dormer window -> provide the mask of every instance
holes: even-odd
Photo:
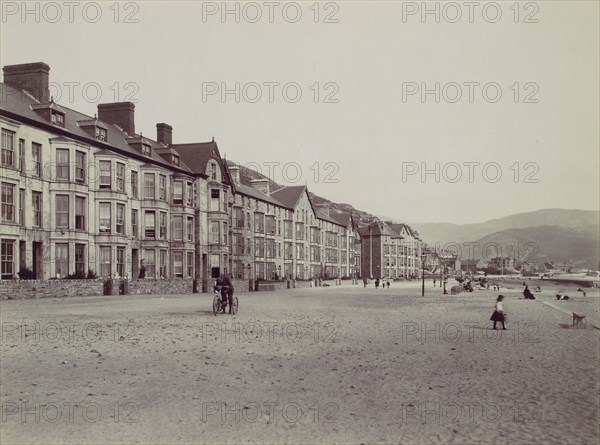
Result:
[[[150,145],[144,144],[142,144],[142,146],[141,153],[146,156],[150,156],[151,152],[151,148]]]
[[[99,127],[95,127],[95,137],[96,139],[101,141],[106,142],[107,138],[107,130]]]
[[[52,124],[60,127],[64,127],[64,115],[59,112],[55,111],[52,111],[51,116],[51,120]]]
[[[216,164],[212,163],[211,163],[210,167],[211,169],[210,176],[212,180],[216,180],[217,178],[217,168]]]
[[[176,166],[179,166],[180,164],[179,160],[179,156],[173,155],[172,158],[172,164]]]

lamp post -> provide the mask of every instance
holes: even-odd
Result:
[[[424,276],[425,268],[425,264],[426,254],[425,250],[422,250],[421,254],[422,268],[422,297],[424,296],[425,290],[425,274]]]
[[[369,230],[370,246],[370,276],[371,280],[373,278],[372,263],[372,243],[373,245],[372,238],[372,226],[369,226]]]

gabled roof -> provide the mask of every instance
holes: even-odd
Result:
[[[150,143],[152,148],[150,157],[143,155],[128,144],[128,138],[133,137],[138,137],[142,135],[129,135],[117,126],[102,121],[102,125],[107,128],[107,142],[100,141],[89,135],[77,122],[94,120],[95,118],[76,111],[64,106],[60,106],[60,110],[64,111],[65,117],[64,127],[54,126],[32,108],[45,107],[32,96],[24,91],[16,89],[0,82],[0,114],[15,119],[21,118],[32,124],[46,129],[50,132],[69,136],[79,141],[83,141],[96,147],[111,150],[138,159],[144,159],[153,164],[162,166],[166,168],[181,170],[189,174],[193,173],[187,166],[183,165],[177,167],[164,160],[154,149],[165,146],[145,137],[144,141]]]
[[[211,158],[215,157],[221,166],[222,171],[224,171],[223,165],[217,144],[214,140],[209,142],[178,144],[173,144],[169,147],[176,150],[180,157],[190,169],[196,173],[200,173],[204,174],[206,170],[206,165]]]
[[[238,193],[255,199],[271,204],[291,210],[294,208],[288,206],[271,196],[261,192],[250,186],[243,184],[235,184],[236,193]]]
[[[293,209],[295,208],[299,200],[302,195],[306,190],[306,186],[287,186],[289,187],[284,187],[271,193],[271,196],[281,202],[286,206]]]

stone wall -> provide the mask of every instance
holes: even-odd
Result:
[[[129,286],[128,293],[132,295],[147,294],[156,295],[179,294],[189,294],[193,293],[193,280],[190,278],[177,278],[173,279],[147,279],[133,280],[128,283]],[[113,295],[118,295],[118,291],[113,290]],[[199,283],[199,289],[201,292],[201,283]]]
[[[101,279],[89,280],[73,280],[60,279],[56,280],[0,280],[0,299],[24,299],[47,298],[79,297],[109,295],[117,296],[122,293],[123,280],[112,280],[112,289],[107,289],[105,280]],[[126,282],[127,287],[126,294],[133,295],[155,295],[188,294],[193,293],[193,279],[176,278],[174,279],[148,279],[134,280]],[[249,293],[249,280],[232,280],[236,293]],[[290,288],[304,288],[315,287],[312,280],[296,280],[289,283]],[[261,281],[261,283],[274,285],[275,291],[280,292],[288,288],[288,281]],[[321,283],[336,286],[336,280],[325,280]],[[207,293],[212,293],[212,281],[208,281]],[[202,283],[198,282],[198,291],[202,292]],[[352,282],[339,280],[338,283],[348,284]]]
[[[58,280],[4,280],[0,281],[0,299],[4,300],[11,299],[59,298],[64,297],[71,297],[94,296],[103,295],[104,284],[102,279],[88,280],[70,280],[60,279]]]

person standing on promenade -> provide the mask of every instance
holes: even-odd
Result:
[[[502,322],[502,329],[506,331],[505,323],[505,319],[506,319],[502,301],[503,301],[504,297],[503,295],[498,295],[496,303],[494,307],[494,311],[491,316],[490,320],[494,322],[493,329],[496,330],[496,326],[497,322]]]

